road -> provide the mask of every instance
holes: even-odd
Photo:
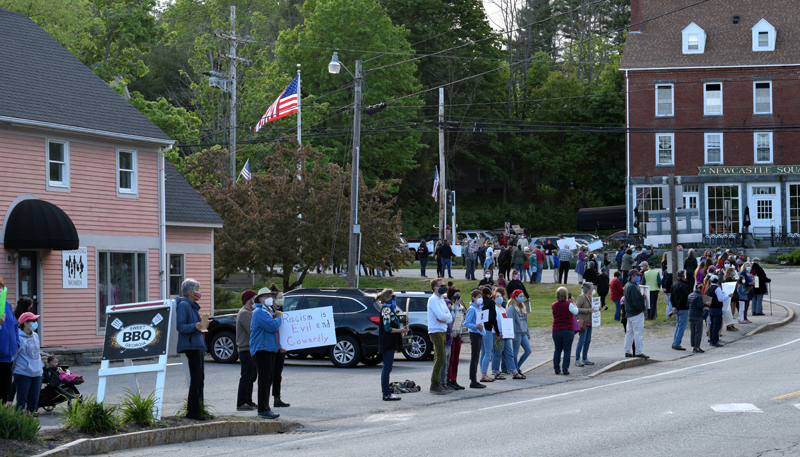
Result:
[[[294,363],[286,371],[285,398],[293,407],[280,410],[282,420],[299,422],[304,426],[296,432],[274,435],[232,438],[145,449],[138,449],[112,454],[118,456],[194,456],[227,455],[254,456],[263,454],[286,455],[302,450],[304,456],[356,455],[362,454],[403,455],[485,454],[568,456],[579,455],[662,455],[761,456],[800,455],[800,438],[795,429],[800,417],[800,395],[788,395],[800,391],[800,320],[778,329],[742,339],[702,354],[588,378],[576,369],[570,377],[554,375],[549,364],[528,374],[528,380],[495,382],[482,391],[469,389],[444,396],[434,396],[425,392],[404,395],[402,401],[391,403],[379,401],[379,366],[337,371],[325,362],[309,361]],[[234,397],[236,365],[207,364],[207,396],[228,414]],[[800,311],[795,283],[800,276],[799,270],[771,270],[774,300]],[[424,386],[429,376],[430,363],[414,363],[397,360],[392,380],[413,379]],[[176,408],[185,386],[174,369],[169,378],[167,413]],[[534,353],[532,363],[548,358],[546,354]]]

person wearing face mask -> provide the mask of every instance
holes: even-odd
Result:
[[[640,273],[637,269],[631,269],[628,273],[628,282],[624,287],[625,312],[627,321],[624,347],[625,353],[625,357],[638,357],[648,359],[650,358],[643,353],[643,334],[645,305],[645,301],[639,289]],[[633,343],[635,343],[635,354],[631,352]]]
[[[0,278],[0,305],[4,305],[4,313],[0,317],[0,405],[4,404],[11,394],[13,400],[12,387],[13,377],[12,373],[13,365],[13,359],[19,347],[19,342],[18,322],[13,309],[10,303],[6,301],[7,289],[4,285],[3,280]]]
[[[753,290],[753,280],[751,274],[751,265],[749,261],[742,264],[740,271],[737,285],[739,302],[739,324],[750,324],[751,322],[747,319],[747,315]]]
[[[447,291],[443,278],[435,278],[430,284],[433,293],[427,301],[428,333],[429,337],[434,347],[434,362],[432,370],[430,393],[438,395],[452,393],[452,389],[442,386],[443,382],[440,378],[441,371],[446,355],[445,342],[447,329],[447,325],[454,320],[445,302],[444,297]]]
[[[201,404],[203,400],[204,380],[204,358],[206,349],[199,312],[200,308],[196,301],[201,300],[200,283],[188,277],[181,285],[181,296],[176,299],[176,327],[178,334],[177,352],[186,355],[190,376],[190,382],[187,403],[187,418],[202,421],[211,418],[201,413]]]
[[[753,258],[752,263],[751,276],[754,282],[753,295],[753,299],[752,316],[764,316],[762,304],[764,295],[768,292],[768,286],[767,284],[771,282],[771,279],[767,277],[766,273],[760,265],[760,258]]]
[[[506,380],[501,371],[501,364],[505,366],[505,370],[509,370],[514,379],[525,379],[525,376],[520,373],[517,369],[515,360],[513,354],[513,338],[504,338],[506,331],[509,335],[513,335],[514,329],[512,324],[511,328],[503,328],[498,325],[497,333],[495,333],[494,350],[492,361],[494,375],[494,379],[499,380]],[[504,305],[504,297],[505,289],[499,288],[494,292],[495,310],[499,324],[501,318],[508,318]]]
[[[487,285],[491,287],[495,284],[493,278],[493,270],[485,270],[484,274],[484,278],[479,282],[479,287]]]
[[[41,387],[41,378],[43,371],[43,365],[40,354],[40,344],[38,334],[35,333],[38,327],[37,319],[41,316],[26,312],[20,316],[18,329],[19,347],[14,357],[14,384],[17,394],[16,410],[24,410],[37,415],[39,394]]]
[[[237,396],[237,411],[250,411],[254,410],[256,406],[252,399],[253,386],[257,378],[257,368],[250,351],[250,328],[252,319],[253,305],[255,299],[257,295],[255,291],[247,289],[241,295],[242,307],[237,314],[236,323],[236,340],[240,364],[240,377]]]
[[[290,404],[286,403],[281,400],[281,395],[282,373],[284,368],[286,351],[283,347],[276,352],[271,389],[272,387],[273,403],[274,407],[290,407]],[[282,311],[284,299],[282,291],[273,283],[268,290],[275,294],[272,307],[272,311]],[[259,293],[265,292],[267,288],[262,288]]]
[[[480,382],[494,382],[494,379],[488,376],[489,365],[491,361],[493,352],[495,337],[495,330],[497,327],[497,315],[492,296],[492,288],[485,285],[482,289],[483,298],[482,296],[483,309],[488,311],[488,319],[483,325],[484,329],[481,348],[480,367],[482,376]]]
[[[454,288],[450,288],[447,293],[449,301],[448,306],[453,317],[453,322],[451,330],[447,340],[451,348],[450,357],[448,361],[445,379],[447,379],[447,385],[456,390],[466,389],[457,383],[458,366],[459,362],[462,343],[461,333],[466,311],[462,302],[460,289]]]
[[[470,388],[485,388],[486,386],[478,382],[477,377],[477,370],[482,348],[482,343],[485,332],[483,324],[478,323],[477,316],[482,311],[484,299],[480,288],[472,290],[471,297],[471,302],[465,320],[464,324],[469,331],[470,337],[471,356],[469,372]]]
[[[385,289],[376,297],[381,304],[380,314],[381,316],[381,324],[379,327],[379,351],[382,355],[383,364],[382,368],[381,379],[382,397],[383,401],[398,401],[402,398],[396,396],[391,393],[389,378],[392,370],[395,352],[402,348],[402,340],[401,335],[410,331],[408,326],[401,327],[399,319],[397,316],[396,299],[393,289]]]
[[[275,291],[261,289],[252,316],[250,336],[250,349],[257,366],[258,374],[258,392],[257,399],[258,417],[266,419],[277,419],[279,415],[270,410],[269,403],[269,396],[274,374],[276,354],[280,349],[280,340],[277,333],[282,323],[282,311],[273,310]]]
[[[719,278],[715,275],[711,275],[710,278],[711,284],[706,291],[706,295],[711,297],[711,303],[709,306],[709,316],[711,321],[710,328],[710,344],[715,347],[721,347],[723,346],[719,341],[722,322],[723,302],[729,297],[723,291],[719,284]]]
[[[524,295],[525,299],[529,299],[529,295],[527,291],[523,280],[521,280],[518,272],[514,271],[512,274],[512,279],[505,288],[511,297],[516,291],[520,291]]]

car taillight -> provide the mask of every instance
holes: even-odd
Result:
[[[372,322],[376,324],[379,324],[380,322],[380,316],[370,316],[369,319]]]

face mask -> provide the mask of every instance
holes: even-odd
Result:
[[[459,295],[455,295],[453,298],[454,301],[459,301],[461,298],[461,296]]]
[[[34,332],[38,329],[38,322],[33,322],[30,327],[31,331],[35,331]]]
[[[274,301],[276,306],[281,307],[283,306],[284,302],[284,298],[279,298],[281,299],[275,299]]]
[[[485,277],[487,279],[489,279],[491,276],[492,275],[486,274]]]
[[[442,286],[437,289],[437,292],[441,295],[445,294],[447,292],[447,288],[444,286]]]
[[[503,298],[499,296],[495,298],[495,303],[499,305],[500,304],[502,304],[503,300]]]
[[[199,292],[194,292],[194,293],[196,300],[199,300],[201,297],[201,293]]]
[[[638,283],[640,283],[641,279],[641,277],[640,276],[636,276],[635,278],[635,282]]]
[[[265,299],[264,304],[266,306],[272,306],[274,301],[272,297],[269,297]]]
[[[749,272],[751,271],[751,267],[746,267],[746,271]]]
[[[390,301],[386,302],[386,305],[389,306],[393,313],[396,313],[396,298],[392,298]]]
[[[724,265],[726,269],[730,267],[730,264],[729,263],[725,263]]]
[[[480,306],[481,305],[483,304],[483,298],[479,298],[476,300],[476,304]]]

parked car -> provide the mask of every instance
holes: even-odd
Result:
[[[410,347],[403,349],[403,353],[406,359],[414,361],[422,361],[427,360],[433,356],[433,347],[428,335],[427,314],[427,303],[432,293],[431,291],[395,291],[398,311],[403,313],[408,312],[408,324],[412,332]],[[461,329],[462,333],[462,339],[469,338],[468,332],[465,327]]]
[[[457,235],[459,239],[459,244],[463,244],[464,240],[469,239],[474,242],[480,239],[493,240],[496,238],[488,231],[482,230],[465,230],[457,232]]]
[[[310,288],[291,291],[285,294],[283,310],[290,311],[331,306],[333,310],[337,337],[337,344],[288,352],[287,358],[305,358],[309,356],[319,359],[329,358],[334,366],[345,368],[355,367],[360,362],[366,365],[374,365],[381,362],[378,343],[378,325],[380,320],[379,313],[373,306],[376,297],[375,293],[354,289],[326,289]],[[236,321],[236,312],[215,316],[209,320],[209,330],[206,336],[207,350],[216,362],[225,363],[235,363],[238,359],[238,350],[235,337]]]
[[[628,237],[627,231],[619,231],[603,239],[604,246],[618,247],[625,243]]]
[[[600,240],[600,239],[597,235],[585,233],[562,233],[558,235],[561,238],[574,238],[578,241],[583,241],[587,245],[592,242]]]

